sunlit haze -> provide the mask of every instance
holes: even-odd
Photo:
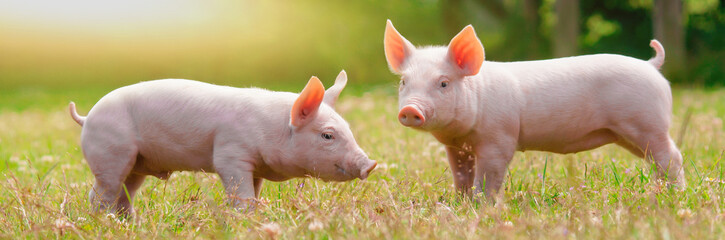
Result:
[[[191,24],[201,24],[210,20],[213,16],[217,6],[200,1],[186,0],[167,0],[147,1],[139,0],[117,1],[73,0],[56,1],[52,0],[29,1],[17,0],[3,0],[0,4],[0,20],[7,25],[28,27],[61,28],[77,28],[97,31],[114,27],[157,27],[162,26],[166,27],[181,26]]]

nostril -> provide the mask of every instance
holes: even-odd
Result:
[[[377,165],[377,162],[373,162],[372,166],[366,171],[368,174],[373,170],[374,170]]]
[[[368,166],[363,168],[361,171],[360,179],[366,179],[372,171],[377,165],[377,163],[376,161],[372,161],[372,164]]]
[[[403,125],[408,126],[422,126],[425,121],[424,117],[421,113],[415,106],[411,105],[407,105],[401,109],[399,113],[399,120]]]

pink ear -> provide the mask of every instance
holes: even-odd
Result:
[[[314,118],[323,99],[325,90],[323,84],[317,77],[313,76],[302,91],[292,107],[291,114],[290,123],[292,126],[299,127],[304,125]]]
[[[384,45],[385,55],[388,63],[392,71],[396,73],[400,73],[401,69],[400,68],[403,63],[410,55],[415,48],[412,44],[401,35],[398,32],[394,27],[391,21],[387,20],[384,39]]]
[[[448,47],[448,58],[457,66],[458,66],[464,76],[469,76],[478,74],[479,71],[484,60],[484,49],[472,26],[468,25],[458,34],[452,39]]]

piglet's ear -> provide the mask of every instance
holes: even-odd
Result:
[[[468,25],[458,34],[452,39],[448,47],[448,58],[459,69],[461,74],[465,76],[477,75],[484,60],[484,49],[472,26]]]
[[[412,53],[416,49],[413,45],[401,35],[398,32],[394,27],[391,21],[387,20],[384,39],[384,49],[386,58],[390,68],[395,74],[400,74],[401,70],[401,66],[405,61]]]
[[[324,97],[325,92],[323,84],[317,77],[313,76],[299,95],[294,104],[291,111],[290,125],[297,127],[303,126],[311,121],[316,115],[319,107]]]
[[[347,81],[347,77],[346,73],[343,69],[337,77],[333,86],[332,86],[325,91],[323,102],[327,104],[333,108],[341,92],[344,88],[346,85]]]

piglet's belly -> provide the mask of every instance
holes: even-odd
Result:
[[[140,174],[153,175],[162,175],[168,172],[179,171],[194,171],[215,172],[213,164],[211,148],[207,149],[191,148],[186,149],[178,147],[145,147],[141,144],[136,164],[134,166],[134,171]]]
[[[560,131],[554,131],[546,133],[539,132],[535,134],[524,135],[520,136],[519,143],[519,151],[531,150],[544,151],[559,153],[573,153],[593,149],[609,143],[616,142],[619,138],[617,134],[607,128],[600,128],[598,129],[588,129],[584,131],[568,131],[564,130]]]

